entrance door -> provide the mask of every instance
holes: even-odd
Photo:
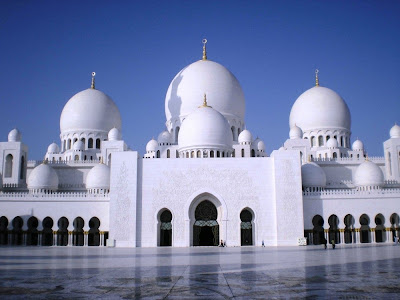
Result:
[[[252,230],[253,232],[252,223],[252,216],[251,212],[247,209],[245,209],[241,212],[240,216],[241,222],[241,245],[244,246],[253,245]]]
[[[217,221],[217,210],[214,204],[208,200],[204,200],[196,207],[195,214],[195,222],[193,226],[193,246],[218,246],[219,242],[219,225]]]

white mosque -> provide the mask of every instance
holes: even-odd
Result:
[[[10,131],[7,142],[0,142],[0,245],[145,247],[170,246],[174,247],[217,246],[221,240],[228,246],[262,245],[271,246],[310,244],[321,244],[325,239],[337,244],[372,243],[391,243],[399,236],[400,192],[400,126],[394,125],[390,130],[390,138],[383,143],[384,157],[368,157],[360,140],[351,141],[351,116],[347,104],[335,91],[319,85],[317,72],[315,85],[298,97],[291,110],[289,120],[290,128],[289,137],[281,148],[266,154],[264,142],[245,128],[245,98],[239,82],[232,73],[220,64],[207,59],[205,39],[203,57],[180,71],[169,85],[165,100],[166,128],[156,138],[149,141],[143,154],[129,148],[121,136],[122,122],[118,108],[110,97],[95,88],[94,72],[91,87],[74,95],[65,105],[60,118],[60,144],[50,143],[42,161],[28,160],[28,148],[22,141],[21,133],[16,129]]]

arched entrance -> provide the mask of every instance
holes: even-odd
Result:
[[[359,221],[361,226],[360,227],[360,242],[363,243],[369,243],[371,242],[370,233],[370,226],[369,228],[370,220],[368,216],[369,215],[364,214],[360,217]]]
[[[251,212],[247,209],[245,209],[240,213],[241,225],[241,245],[244,246],[253,245],[253,228],[252,224],[253,216]]]
[[[160,232],[159,236],[160,238],[159,242],[159,246],[172,246],[172,225],[171,220],[172,222],[172,216],[171,212],[167,209],[161,213],[161,214],[159,218],[160,226]]]
[[[217,209],[213,203],[208,200],[204,200],[196,207],[195,214],[195,222],[193,226],[193,246],[218,246],[219,242],[219,225],[217,221],[217,215],[218,217]]]
[[[339,244],[341,242],[340,239],[340,232],[338,227],[339,223],[339,219],[336,215],[332,215],[328,218],[328,222],[330,226],[329,229],[329,243],[335,242],[335,244]]]
[[[313,228],[313,244],[316,245],[323,244],[325,240],[324,231],[323,224],[324,226],[324,219],[319,215],[315,215],[312,220]]]

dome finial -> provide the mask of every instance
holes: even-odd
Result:
[[[203,107],[209,107],[207,103],[206,93],[204,93],[203,102],[202,106],[200,106],[200,108]]]
[[[319,80],[318,76],[319,70],[317,69],[316,68],[315,73],[316,86],[319,86]]]
[[[92,78],[91,85],[91,89],[95,89],[95,77],[96,73],[94,72],[92,72]]]
[[[208,39],[204,39],[202,40],[203,46],[203,53],[202,60],[204,60],[202,61],[207,60],[206,46],[207,40]]]

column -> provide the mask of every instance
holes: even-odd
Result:
[[[358,228],[356,228],[354,229],[355,233],[355,243],[358,244],[360,243],[360,229]]]
[[[88,246],[88,231],[84,231],[84,246]]]
[[[340,243],[345,244],[344,233],[344,229],[339,229],[340,237]]]
[[[73,246],[73,233],[72,231],[68,231],[68,246]]]
[[[372,243],[376,243],[375,234],[375,228],[370,228],[371,242]]]

